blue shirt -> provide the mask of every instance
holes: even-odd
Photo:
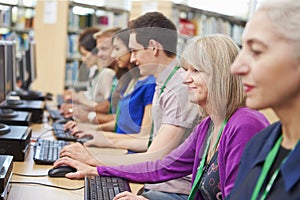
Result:
[[[257,183],[258,178],[260,174],[265,160],[268,154],[274,145],[278,138],[282,133],[281,123],[277,122],[263,130],[254,137],[247,145],[243,154],[242,158],[241,163],[234,187],[230,195],[226,199],[234,200],[247,199],[251,199],[252,194]],[[266,199],[273,199],[300,200],[300,144],[298,143],[294,150],[290,154],[284,165],[281,166],[280,171]],[[265,188],[263,188],[258,197],[260,197]]]
[[[117,117],[117,121],[116,128],[115,132],[120,133],[126,134],[131,133],[139,133],[141,127],[144,114],[144,110],[147,105],[152,104],[152,101],[155,89],[156,84],[155,83],[155,79],[152,75],[142,80],[137,81],[132,92],[126,96],[120,99],[118,106],[119,106],[119,114]]]

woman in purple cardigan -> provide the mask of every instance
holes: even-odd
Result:
[[[238,169],[239,162],[245,145],[250,138],[263,128],[269,125],[268,121],[261,113],[244,107],[245,100],[241,81],[239,77],[230,74],[230,66],[238,53],[239,49],[229,37],[222,35],[211,35],[213,36],[196,37],[190,42],[183,54],[182,59],[182,65],[187,71],[185,82],[189,88],[189,97],[190,101],[199,105],[208,116],[196,127],[191,135],[187,138],[185,142],[163,159],[152,162],[148,162],[112,167],[98,166],[97,169],[67,158],[62,159],[55,165],[66,164],[76,168],[77,172],[65,175],[70,178],[81,178],[85,175],[119,176],[127,179],[133,182],[148,183],[162,182],[192,174],[193,185],[189,199],[221,199],[228,195],[233,186]],[[145,199],[144,197],[134,195],[128,192],[124,192],[116,196],[115,199]]]

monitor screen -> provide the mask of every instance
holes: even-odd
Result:
[[[4,101],[5,99],[6,94],[5,91],[5,43],[4,41],[0,41],[0,102]]]
[[[32,81],[34,81],[37,77],[37,72],[36,57],[36,46],[35,42],[31,41],[33,42],[30,42],[30,55],[31,67],[31,71]]]
[[[25,79],[24,80],[24,84],[25,88],[24,89],[28,90],[30,86],[30,85],[36,78],[36,50],[35,43],[31,41],[28,50],[26,50],[25,54],[25,58],[22,59],[25,59],[26,71]],[[23,61],[24,63],[24,60]]]
[[[25,59],[26,61],[25,53],[23,52],[21,52],[20,58],[17,58],[17,62],[16,73],[17,81],[21,82],[21,87],[23,87],[22,85],[26,78],[26,64]]]
[[[16,56],[15,43],[11,41],[6,41],[6,57],[5,55],[6,69],[5,68],[6,76],[6,94],[10,93],[11,91],[15,91],[16,89],[16,77],[15,73],[16,65]]]

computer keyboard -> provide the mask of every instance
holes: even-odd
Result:
[[[72,135],[70,130],[64,131],[64,124],[58,123],[54,123],[52,124],[53,128],[54,134],[57,140],[75,141],[77,140],[77,137],[73,135]]]
[[[59,110],[48,109],[48,113],[49,113],[51,119],[55,121],[56,120],[63,118],[63,117]]]
[[[84,200],[111,200],[119,193],[126,191],[130,191],[130,188],[128,180],[117,177],[91,176],[86,176],[85,179]]]
[[[70,144],[70,142],[64,141],[50,140],[46,140],[40,139],[35,143],[34,148],[34,153],[33,158],[35,163],[38,164],[47,164],[52,165],[59,157],[60,150],[66,145]]]

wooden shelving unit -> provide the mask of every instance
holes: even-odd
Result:
[[[38,90],[54,93],[62,93],[65,87],[73,87],[75,80],[77,85],[81,85],[80,81],[84,81],[85,75],[81,76],[77,76],[78,68],[80,66],[79,55],[77,48],[78,44],[77,42],[78,36],[85,27],[94,26],[104,29],[116,26],[126,28],[129,17],[129,11],[115,8],[78,3],[71,1],[60,1],[56,0],[54,4],[53,12],[56,13],[56,22],[51,24],[45,22],[45,11],[48,1],[38,1],[36,7],[36,17],[35,28],[36,26],[35,39],[37,44],[38,60],[38,77],[32,86]],[[106,16],[107,20],[101,21],[100,19]],[[74,79],[74,73],[76,74]],[[69,77],[70,73],[72,77]]]

